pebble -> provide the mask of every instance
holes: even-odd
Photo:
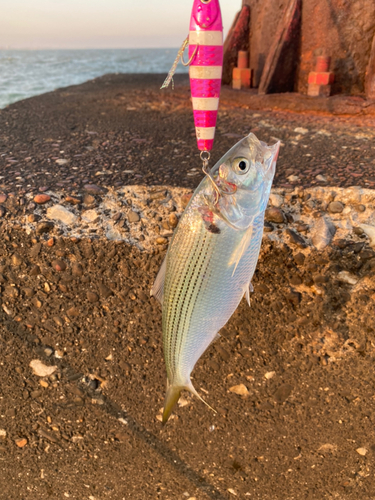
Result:
[[[347,271],[342,271],[338,273],[337,277],[339,280],[339,281],[347,283],[351,285],[354,285],[358,283],[358,278]]]
[[[284,212],[279,208],[275,207],[271,207],[266,209],[265,214],[265,219],[270,222],[277,223],[284,223],[286,222],[286,218]]]
[[[37,359],[33,359],[29,364],[29,365],[32,369],[34,374],[40,377],[48,377],[52,375],[57,369],[57,366],[48,366],[43,363],[39,360]]]
[[[55,160],[57,164],[61,166],[65,165],[69,163],[69,160],[67,159],[59,159]]]
[[[181,196],[181,199],[182,207],[185,209],[188,204],[189,203],[192,196],[192,193],[188,193],[190,194],[185,194]]]
[[[34,197],[34,202],[38,204],[44,204],[51,200],[51,198],[49,195],[43,194],[39,194]]]
[[[88,298],[89,302],[94,303],[98,301],[99,299],[98,295],[96,293],[88,291],[87,294],[87,300]]]
[[[65,268],[67,267],[65,262],[61,260],[55,260],[52,262],[52,266],[56,271],[61,272],[67,269]]]
[[[6,211],[5,207],[1,206],[0,207],[0,217],[4,217],[5,213],[6,215]]]
[[[320,174],[316,176],[316,180],[320,182],[327,183],[327,180],[325,176],[324,178],[324,176]]]
[[[356,451],[359,455],[364,456],[366,455],[368,450],[366,448],[362,447],[358,448],[357,447]]]
[[[273,396],[276,402],[281,404],[282,403],[289,397],[293,389],[293,387],[289,384],[282,384],[276,391]]]
[[[54,229],[54,223],[52,222],[43,221],[39,223],[38,222],[36,229],[36,233],[39,235],[46,233]]]
[[[128,221],[132,223],[135,223],[140,221],[140,217],[139,214],[133,211],[130,211],[128,214]]]
[[[294,183],[299,182],[299,180],[300,180],[298,176],[294,175],[290,175],[288,178],[289,182]]]
[[[163,237],[158,237],[160,238],[157,238],[155,242],[156,242],[157,245],[163,245],[168,243],[168,239]]]
[[[85,190],[90,192],[97,193],[102,193],[103,191],[103,189],[98,186],[94,184],[85,184],[84,187]]]
[[[328,204],[328,211],[333,214],[340,213],[342,213],[344,209],[344,205],[340,202],[338,201],[334,201]]]
[[[269,201],[272,206],[275,207],[279,208],[280,207],[284,204],[284,198],[282,195],[274,193],[271,193],[270,196]]]
[[[22,448],[26,446],[28,442],[29,441],[25,438],[20,438],[15,440],[15,444],[20,448]]]
[[[82,276],[83,274],[83,270],[82,266],[78,263],[73,263],[72,266],[72,274],[75,276]]]
[[[249,394],[249,392],[247,388],[244,384],[238,384],[240,385],[232,386],[229,390],[229,391],[241,396],[245,396]]]
[[[2,429],[0,429],[0,439],[5,439],[7,435],[7,434],[6,430]]]
[[[2,203],[6,202],[7,198],[7,195],[5,194],[0,194],[0,203]]]
[[[268,372],[263,376],[268,380],[269,380],[273,378],[276,374],[276,372],[274,371],[270,371],[272,372]]]
[[[89,194],[85,194],[83,198],[83,201],[84,205],[91,205],[95,203],[96,201],[95,197]]]
[[[29,273],[30,276],[37,276],[41,274],[40,266],[36,265],[32,267]]]
[[[99,283],[98,288],[101,296],[105,298],[106,300],[111,294],[112,296],[112,290],[110,289],[105,285],[101,283]]]
[[[336,228],[332,222],[328,217],[320,217],[314,227],[312,234],[312,243],[318,250],[322,250],[330,244],[336,232]]]
[[[82,220],[91,223],[95,223],[99,221],[99,216],[96,210],[92,209],[82,212],[81,216]]]
[[[77,205],[81,203],[81,199],[76,197],[70,196],[69,195],[65,197],[65,201],[68,203],[75,205]]]
[[[289,237],[290,242],[300,248],[306,248],[307,246],[306,242],[305,241],[302,236],[301,236],[292,229],[288,229],[290,228],[286,229],[286,233]]]
[[[68,210],[68,209],[61,205],[55,205],[53,206],[48,208],[46,214],[48,218],[57,221],[64,223],[62,224],[70,225],[74,224],[77,220],[77,216]]]
[[[14,266],[18,267],[22,264],[23,260],[19,254],[18,253],[14,253],[11,258],[12,264]]]
[[[176,214],[175,213],[171,213],[168,220],[169,224],[170,227],[173,228],[177,227],[178,223],[178,218]]]

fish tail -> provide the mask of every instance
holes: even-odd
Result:
[[[163,425],[167,422],[172,412],[180,397],[182,390],[186,390],[190,392],[194,395],[207,406],[215,413],[217,413],[215,409],[210,406],[198,393],[190,380],[186,385],[182,386],[180,385],[168,384],[165,400],[162,421]]]

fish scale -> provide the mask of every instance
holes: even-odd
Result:
[[[244,295],[248,296],[250,284],[257,262],[263,233],[264,217],[274,174],[279,145],[267,146],[251,134],[231,149],[213,168],[210,173],[199,185],[181,218],[170,244],[167,255],[151,293],[161,300],[163,307],[162,317],[164,354],[167,370],[168,384],[163,419],[165,423],[184,388],[201,398],[191,383],[190,376],[197,361],[218,335],[219,330],[227,323]],[[237,164],[246,165],[246,175],[236,171]]]

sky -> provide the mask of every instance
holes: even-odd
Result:
[[[0,0],[0,48],[25,49],[61,49],[157,47],[179,47],[187,35],[193,0],[20,0]],[[225,33],[229,30],[236,12],[241,8],[242,0],[220,0]]]

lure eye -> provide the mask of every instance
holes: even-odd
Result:
[[[237,173],[241,175],[242,175],[248,172],[250,167],[250,162],[245,158],[237,158],[233,160],[232,165],[233,170]]]
[[[202,2],[200,3],[207,4],[211,2],[211,0],[210,0],[199,0]]]

